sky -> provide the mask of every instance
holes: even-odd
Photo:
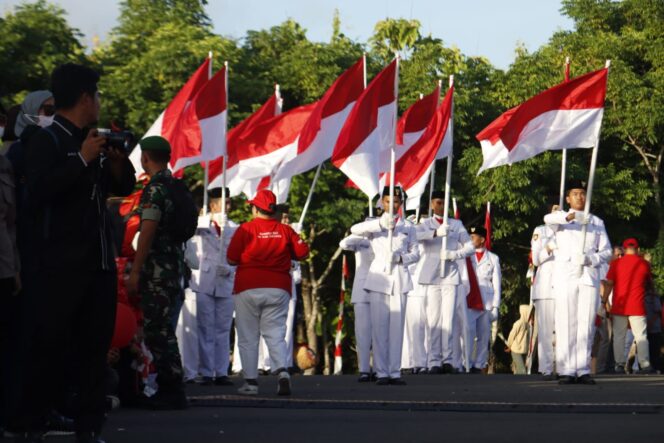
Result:
[[[421,21],[421,33],[442,39],[446,45],[458,47],[464,54],[472,56],[486,56],[497,68],[506,69],[513,60],[516,46],[522,44],[531,52],[546,42],[555,31],[572,29],[573,22],[560,14],[561,0],[328,0],[208,0],[207,11],[212,21],[215,33],[234,38],[242,38],[248,30],[264,29],[278,24],[289,18],[293,18],[305,28],[309,39],[316,41],[329,41],[332,29],[332,19],[335,9],[339,10],[341,22],[341,31],[354,40],[366,42],[376,22],[385,18],[412,18]],[[89,46],[95,36],[103,41],[116,22],[119,12],[119,0],[49,0],[66,10],[69,23],[80,30],[85,36],[85,44]],[[26,0],[0,0],[0,15],[12,10],[13,6]]]

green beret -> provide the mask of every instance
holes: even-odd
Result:
[[[170,152],[171,148],[170,143],[164,138],[160,136],[149,136],[140,140],[141,151],[155,151]]]

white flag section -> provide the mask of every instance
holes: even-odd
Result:
[[[604,68],[567,81],[545,91],[516,107],[505,112],[476,136],[482,146],[483,162],[478,174],[487,169],[520,161],[533,157],[547,150],[553,150],[594,147],[598,142],[605,100],[608,69]]]
[[[304,126],[296,144],[289,147],[276,171],[273,175],[275,180],[281,180],[307,171],[319,165],[331,157],[334,146],[347,117],[364,89],[364,56],[340,76],[334,82],[321,99],[317,101],[309,119]]]
[[[165,109],[158,117],[150,128],[143,137],[158,135],[163,137],[173,144],[177,134],[182,130],[181,118],[195,96],[208,81],[211,60],[208,58],[194,73]],[[144,172],[140,162],[141,151],[139,142],[130,155],[129,158],[136,171],[137,177]],[[177,159],[172,155],[171,162],[171,166],[175,165]]]
[[[397,107],[397,61],[395,60],[375,77],[358,99],[350,113],[340,133],[332,154],[332,163],[349,177],[357,187],[370,197],[375,196],[378,192],[379,173],[389,170],[390,149],[394,142],[395,127]]]

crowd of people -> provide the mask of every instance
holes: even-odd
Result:
[[[3,303],[0,336],[2,394],[0,425],[20,442],[39,442],[48,431],[76,433],[77,442],[99,442],[107,411],[118,404],[154,409],[186,409],[185,383],[234,386],[230,371],[241,372],[244,381],[237,391],[245,396],[259,393],[259,369],[276,374],[278,395],[290,395],[299,261],[307,258],[310,249],[300,236],[301,225],[288,223],[288,206],[278,204],[272,191],[262,189],[250,201],[252,220],[239,225],[228,218],[232,203],[227,189],[209,189],[207,207],[199,211],[186,187],[169,172],[170,144],[164,137],[152,136],[140,140],[141,165],[146,175],[138,179],[125,151],[95,129],[100,113],[99,74],[86,67],[68,63],[53,70],[51,91],[32,91],[5,124],[3,140],[9,140],[0,159],[0,285]],[[431,193],[431,215],[420,220],[405,216],[403,189],[385,187],[380,198],[382,213],[349,227],[350,234],[339,243],[342,249],[354,252],[356,268],[351,292],[360,383],[406,386],[403,374],[487,373],[502,303],[500,258],[486,247],[487,233],[483,226],[468,226],[446,215],[444,192]],[[585,184],[574,180],[567,185],[567,212],[555,206],[532,236],[532,263],[536,268],[530,305],[524,305],[504,345],[513,358],[515,374],[532,372],[535,354],[542,377],[565,384],[595,384],[590,373],[661,370],[661,304],[653,286],[649,265],[640,255],[636,239],[624,240],[622,249],[613,252],[602,220],[585,212]],[[630,363],[630,344],[635,343],[635,363]]]

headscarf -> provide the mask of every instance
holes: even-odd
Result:
[[[49,90],[38,90],[30,93],[26,96],[21,106],[15,125],[15,133],[18,138],[20,136],[27,126],[38,124],[26,115],[37,115],[42,104],[54,95]]]

